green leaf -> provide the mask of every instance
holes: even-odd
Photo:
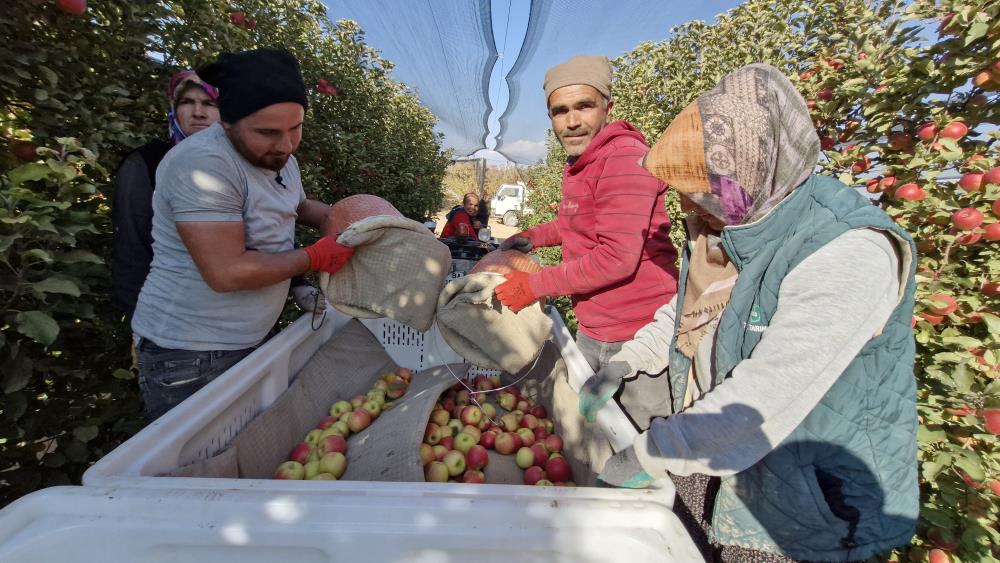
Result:
[[[130,380],[135,379],[135,374],[130,370],[119,368],[113,371],[112,376],[117,379],[124,380]]]
[[[73,435],[79,440],[84,443],[86,443],[98,436],[99,430],[97,426],[91,425],[83,426],[76,427],[73,431]]]
[[[971,370],[969,370],[967,364],[958,364],[952,374],[952,379],[958,392],[963,394],[970,393],[973,385],[975,381],[975,377]]]
[[[74,282],[64,279],[51,277],[36,283],[30,284],[31,289],[39,295],[46,293],[53,293],[71,295],[75,297],[79,297],[81,293],[79,288]]]
[[[18,186],[28,181],[35,181],[47,177],[51,171],[47,165],[42,163],[27,163],[11,170],[7,175],[9,179],[14,187]]]
[[[11,422],[15,422],[21,418],[27,410],[28,403],[25,394],[19,392],[17,393],[9,394],[5,397],[4,412],[4,417]]]
[[[917,434],[918,442],[923,443],[935,443],[945,441],[947,438],[947,433],[942,430],[931,430],[926,427],[921,425],[918,428]]]
[[[1000,317],[997,316],[990,313],[981,313],[982,318],[985,322],[990,333],[1000,335]]]
[[[60,261],[68,263],[79,263],[83,262],[97,264],[104,264],[104,260],[95,254],[91,252],[83,250],[74,250],[57,257]]]
[[[962,454],[954,460],[955,466],[962,470],[971,478],[977,481],[983,481],[986,476],[979,459],[969,452],[963,450]]]
[[[5,394],[9,395],[25,388],[32,375],[33,362],[25,355],[14,352],[15,355],[2,364],[0,364],[0,369],[2,369],[2,376],[0,376],[0,386]]]
[[[90,456],[90,452],[85,443],[79,440],[73,440],[65,447],[64,451],[69,460],[76,463],[84,463]]]
[[[51,345],[55,340],[59,333],[59,325],[52,317],[40,311],[34,310],[18,313],[16,317],[16,323],[18,332],[46,346]]]
[[[967,46],[980,38],[985,36],[989,29],[989,25],[986,23],[977,21],[970,25],[965,36],[964,45]]]

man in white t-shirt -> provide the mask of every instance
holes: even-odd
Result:
[[[219,61],[198,70],[199,76],[220,88],[219,107],[222,121],[194,135],[168,153],[157,169],[153,206],[153,262],[141,291],[133,320],[140,385],[149,419],[157,418],[250,353],[263,341],[282,311],[291,277],[310,271],[338,272],[353,252],[328,236],[303,249],[294,249],[295,223],[323,230],[330,208],[324,203],[306,199],[296,159],[292,156],[300,142],[307,95],[296,58],[284,51],[263,49],[222,55]]]

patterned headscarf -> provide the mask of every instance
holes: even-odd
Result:
[[[787,78],[774,68],[763,64],[752,64],[727,75],[717,86],[687,106],[672,122],[646,156],[643,164],[649,172],[687,197],[703,211],[729,226],[742,225],[760,219],[797,187],[812,173],[818,161],[819,143],[805,102]],[[724,252],[717,232],[698,218],[693,218],[687,223],[693,240],[677,342],[678,351],[693,359],[702,339],[728,303],[739,273]]]
[[[717,86],[687,106],[675,119],[648,153],[644,163],[647,170],[727,225],[740,225],[759,219],[805,180],[813,171],[818,161],[819,142],[805,102],[788,79],[775,68],[764,64],[751,64],[727,75]]]
[[[213,102],[218,102],[219,94],[216,88],[200,79],[194,70],[186,70],[178,73],[171,77],[168,85],[167,94],[169,106],[168,115],[168,135],[172,144],[176,144],[185,139],[186,137],[181,128],[176,116],[176,105],[182,92],[190,85],[196,85],[202,88]]]

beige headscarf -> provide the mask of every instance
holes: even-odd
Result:
[[[769,65],[751,64],[727,75],[717,86],[687,106],[667,128],[645,158],[644,165],[649,172],[676,189],[700,208],[728,226],[747,224],[763,217],[812,173],[818,161],[819,143],[804,100],[785,76]],[[728,301],[738,273],[725,253],[718,235],[700,221],[689,220],[693,243],[678,339],[678,350],[692,358],[702,338],[709,330],[711,321],[720,315]]]

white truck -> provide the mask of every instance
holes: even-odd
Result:
[[[492,215],[501,219],[504,225],[511,226],[516,226],[520,215],[525,214],[529,214],[533,211],[526,207],[528,190],[527,186],[522,181],[515,184],[503,184],[498,188],[496,193],[490,202],[490,210]]]

